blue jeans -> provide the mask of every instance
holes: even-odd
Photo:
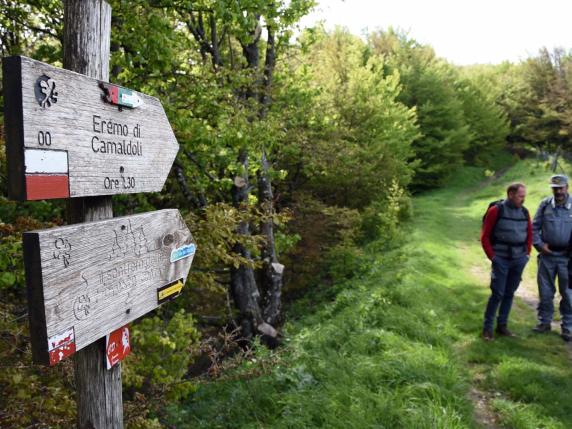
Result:
[[[561,297],[560,306],[560,312],[562,319],[561,327],[572,331],[572,289],[569,289],[568,258],[564,256],[550,256],[538,255],[538,277],[537,275],[540,301],[538,307],[538,318],[541,324],[550,324],[553,320],[554,306],[553,302],[556,289],[555,284],[558,277],[558,286]]]
[[[518,258],[512,259],[495,256],[492,261],[491,288],[491,294],[485,311],[484,320],[484,330],[493,330],[494,320],[498,310],[497,325],[507,325],[508,318],[512,305],[514,294],[520,284],[522,273],[529,259],[527,255]]]

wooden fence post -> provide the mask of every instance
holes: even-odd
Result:
[[[123,429],[123,415],[121,369],[120,363],[107,371],[105,361],[105,337],[76,352],[74,365],[77,396],[77,428],[82,429]],[[109,81],[109,69],[111,22],[111,6],[103,0],[64,0],[64,68],[104,81]],[[68,199],[68,223],[78,223],[113,218],[112,196],[99,196]]]

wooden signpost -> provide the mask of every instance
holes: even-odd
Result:
[[[160,101],[156,98],[21,56],[3,59],[6,136],[9,193],[11,198],[21,200],[32,200],[161,191],[178,151],[178,144]]]
[[[177,209],[164,210],[102,221],[67,226],[45,230],[24,233],[24,257],[29,297],[29,311],[33,358],[36,363],[54,365],[67,356],[79,350],[154,309],[159,305],[179,295],[189,272],[196,247],[191,235]]]
[[[119,362],[131,349],[127,324],[181,294],[197,246],[177,210],[171,209],[113,219],[111,195],[117,194],[161,191],[178,150],[178,144],[160,102],[156,98],[108,83],[111,9],[106,0],[64,0],[64,67],[67,71],[22,56],[3,59],[4,106],[9,196],[19,200],[68,198],[67,216],[71,226],[24,233],[24,252],[33,358],[36,363],[53,365],[75,352],[74,367],[77,396],[77,428],[82,429],[123,429],[121,366]]]

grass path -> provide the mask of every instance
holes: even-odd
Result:
[[[572,429],[572,365],[567,348],[556,333],[539,337],[529,330],[535,323],[535,311],[523,299],[516,299],[509,325],[519,336],[485,343],[479,337],[488,290],[489,265],[480,248],[478,237],[482,214],[489,202],[502,196],[508,182],[523,179],[529,186],[528,207],[533,211],[546,191],[547,175],[531,163],[520,163],[499,178],[484,185],[482,170],[464,169],[450,187],[415,198],[413,219],[405,234],[405,245],[392,249],[385,248],[382,242],[372,243],[367,250],[360,273],[328,290],[319,290],[305,303],[300,301],[292,313],[297,315],[286,328],[288,344],[274,353],[260,347],[254,356],[219,379],[200,383],[195,394],[181,404],[174,404],[169,410],[169,424],[179,429],[192,428],[469,428]],[[522,290],[530,303],[534,296],[534,278],[536,264],[533,259],[525,272],[525,284]]]
[[[471,375],[472,383],[470,394],[475,404],[475,416],[482,427],[549,428],[572,428],[572,407],[568,404],[572,386],[569,381],[572,374],[571,348],[560,340],[556,333],[541,337],[530,331],[536,322],[537,293],[535,276],[537,260],[533,257],[523,276],[523,281],[517,293],[511,327],[519,336],[514,339],[499,338],[492,344],[482,343],[476,336],[481,325],[473,325],[473,334],[467,332],[467,336],[457,344],[459,352]],[[485,258],[476,238],[482,215],[489,201],[499,198],[507,184],[518,179],[527,182],[529,193],[526,204],[533,213],[542,197],[546,195],[548,173],[538,175],[538,167],[530,163],[522,163],[485,187],[469,188],[458,187],[437,192],[436,195],[447,196],[446,213],[456,213],[456,222],[448,228],[443,241],[459,239],[463,242],[458,248],[458,258],[460,267],[474,287],[484,291],[477,316],[482,317],[488,289],[490,264]],[[421,206],[434,200],[434,195],[421,200]],[[559,332],[558,322],[554,322],[554,331]],[[461,330],[464,323],[460,322]]]

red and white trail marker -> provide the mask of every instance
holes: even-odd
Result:
[[[65,358],[76,352],[74,327],[73,327],[61,333],[49,338],[48,342],[49,358],[49,363],[51,366],[56,364]]]
[[[49,198],[69,198],[69,176],[68,155],[68,151],[36,149],[25,149],[24,153],[26,186],[28,200],[37,200]]]
[[[124,326],[119,329],[106,336],[106,357],[107,369],[111,369],[116,364],[124,359],[131,351],[130,338],[130,332],[128,326]]]

